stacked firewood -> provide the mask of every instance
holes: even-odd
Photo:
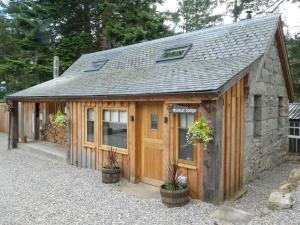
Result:
[[[52,115],[50,115],[48,120],[44,127],[46,140],[50,142],[55,143],[62,145],[66,145],[67,141],[66,129],[66,125],[57,125],[54,121],[54,116]]]

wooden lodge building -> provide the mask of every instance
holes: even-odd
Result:
[[[60,109],[66,112],[68,120],[66,155],[69,163],[80,167],[100,170],[105,163],[108,147],[116,147],[123,177],[134,183],[141,182],[157,186],[163,183],[166,167],[170,160],[178,161],[181,173],[187,177],[191,192],[191,197],[211,202],[218,202],[230,198],[248,182],[256,178],[261,172],[277,165],[284,159],[288,149],[288,106],[293,97],[293,90],[280,15],[272,15],[238,22],[118,48],[83,55],[59,77],[8,96],[6,101],[13,106],[11,115],[12,147],[17,147],[17,142],[26,136],[28,140],[40,140],[39,126],[47,121],[48,115]],[[214,125],[214,140],[206,146],[186,145],[186,138],[187,129],[199,115],[205,115]]]

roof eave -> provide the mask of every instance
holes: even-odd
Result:
[[[123,99],[129,99],[133,100],[138,98],[157,97],[165,96],[166,97],[171,96],[169,97],[176,96],[203,96],[212,97],[210,98],[216,97],[220,94],[218,90],[207,90],[205,91],[193,91],[179,92],[157,93],[132,94],[110,95],[85,95],[63,96],[7,96],[6,99],[8,101],[39,101],[43,100],[47,101],[56,100],[66,101],[71,100],[82,100],[86,99],[93,100],[112,100],[116,99],[117,100],[122,98]]]

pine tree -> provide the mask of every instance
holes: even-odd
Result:
[[[300,33],[292,37],[288,37],[286,42],[289,59],[292,77],[293,79],[295,95],[295,100],[298,101],[300,100]]]
[[[113,1],[107,0],[39,0],[31,1],[9,1],[7,5],[4,4],[0,5],[0,40],[0,80],[6,80],[9,93],[17,91],[52,78],[52,63],[54,55],[59,55],[61,67],[59,71],[63,72],[82,54],[103,50],[162,37],[172,34],[168,27],[164,26],[165,17],[156,10],[155,3],[161,3],[161,0],[130,0],[126,1],[120,0]]]
[[[217,6],[219,1],[215,0],[179,0],[178,2],[179,8],[177,12],[177,15],[179,19],[176,21],[182,21],[181,29],[182,28],[184,32],[185,32],[202,29],[202,28],[206,28],[215,25],[218,21],[219,23],[222,19],[220,15],[213,15],[213,11]]]

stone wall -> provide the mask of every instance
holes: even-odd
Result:
[[[268,52],[264,63],[260,71],[254,71],[250,73],[249,86],[249,94],[246,101],[246,119],[245,133],[244,168],[244,178],[245,183],[259,177],[262,172],[276,166],[285,160],[288,149],[288,106],[289,102],[281,65],[278,53],[277,44],[275,40],[274,40]]]

